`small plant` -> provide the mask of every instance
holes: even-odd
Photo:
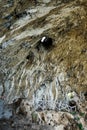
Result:
[[[74,111],[71,112],[72,115],[75,115],[78,114]]]
[[[78,121],[81,119],[78,117],[74,118]]]
[[[78,123],[78,126],[80,130],[84,130],[82,123]]]

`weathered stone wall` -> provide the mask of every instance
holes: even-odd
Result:
[[[42,1],[44,2],[38,1],[35,5],[35,1],[31,2],[27,1],[16,1],[7,5],[7,4],[2,3],[1,9],[1,13],[0,30],[0,66],[1,64],[0,71],[0,95],[5,97],[10,104],[15,98],[20,97],[24,97],[32,100],[35,93],[40,92],[36,95],[39,100],[41,98],[41,90],[44,94],[46,99],[50,98],[55,101],[59,98],[63,98],[63,94],[67,92],[67,91],[71,89],[78,92],[78,93],[87,91],[87,57],[86,59],[87,51],[87,30],[86,32],[87,26],[87,16],[86,1],[46,1]],[[38,50],[37,45],[38,47],[38,41],[44,36],[50,36],[53,40],[53,45],[50,49],[46,49],[41,45]],[[44,88],[45,85],[45,90]]]

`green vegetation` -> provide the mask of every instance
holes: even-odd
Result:
[[[72,111],[71,113],[72,115],[76,115],[78,113],[76,111]]]
[[[84,130],[82,123],[78,123],[78,126],[80,130]]]

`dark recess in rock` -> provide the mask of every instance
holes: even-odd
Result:
[[[86,101],[87,99],[87,92],[85,92],[84,94]]]
[[[36,0],[34,0],[35,5],[37,5],[38,1]]]
[[[72,101],[69,101],[69,106],[72,107],[76,106],[76,102],[74,100],[70,100]],[[72,108],[73,111],[75,111],[75,108]]]
[[[19,18],[18,19],[22,17],[25,17],[27,14],[27,12],[25,11],[18,13],[15,11],[15,18]]]
[[[53,48],[53,42],[52,38],[48,37],[49,36],[45,36],[41,38],[42,39],[38,41],[38,45],[36,47],[39,51],[40,49],[41,45],[42,46],[47,50],[51,48],[52,46]]]
[[[83,54],[87,52],[87,49],[82,49],[81,52],[81,54]]]
[[[19,107],[21,103],[23,98],[19,98],[15,100],[14,100],[12,105],[13,105],[14,110],[16,110],[18,107],[18,105]]]
[[[2,49],[2,45],[0,45],[0,49]]]
[[[46,37],[45,38],[42,42],[41,40],[41,42],[43,46],[47,49],[51,47],[52,45],[52,38]]]
[[[34,56],[33,52],[30,51],[26,58],[28,60],[33,61],[34,57]]]

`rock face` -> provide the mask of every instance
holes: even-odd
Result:
[[[5,3],[1,0],[0,11],[1,18],[0,23],[0,96],[5,97],[6,101],[10,104],[15,100],[19,98],[27,98],[35,107],[43,101],[48,103],[45,109],[55,109],[56,101],[61,100],[65,100],[67,93],[72,90],[79,94],[86,92],[87,93],[87,46],[87,0],[81,1],[83,0],[41,0],[43,1],[37,0],[30,1],[26,0],[24,1],[16,0],[6,1]],[[47,49],[43,44],[39,44],[39,41],[44,37],[50,37],[52,40],[51,48],[47,42]],[[85,98],[84,95],[83,93],[83,98]]]

